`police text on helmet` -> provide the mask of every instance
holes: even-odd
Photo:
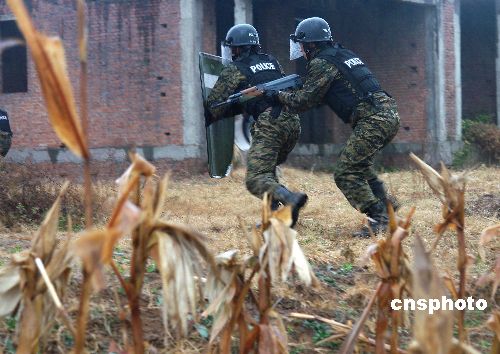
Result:
[[[255,73],[258,71],[267,70],[276,70],[276,69],[273,63],[268,62],[266,63],[260,63],[253,66],[250,66],[250,68],[254,74]]]

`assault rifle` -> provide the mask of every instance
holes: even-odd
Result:
[[[212,105],[212,109],[218,107],[225,105],[230,105],[236,103],[240,103],[256,97],[268,92],[283,90],[290,88],[294,88],[302,86],[302,81],[299,75],[293,74],[265,83],[259,84],[236,93],[232,95],[225,101],[220,102]]]

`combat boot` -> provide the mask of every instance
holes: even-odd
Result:
[[[371,237],[372,232],[375,235],[379,233],[383,233],[387,230],[388,218],[387,209],[385,205],[382,201],[378,201],[367,209],[365,213],[369,218],[369,226],[365,225],[360,231],[355,232],[352,236],[355,237],[367,238]]]
[[[277,201],[284,205],[292,205],[292,223],[291,227],[294,227],[298,219],[300,210],[306,203],[309,197],[304,193],[295,193],[290,191],[286,188],[284,186],[280,186],[274,191],[273,196],[273,200]]]
[[[375,196],[376,197],[386,205],[387,205],[387,202],[391,203],[394,211],[396,211],[402,206],[396,197],[386,192],[386,189],[383,182],[379,180],[375,180],[368,183],[372,191]]]

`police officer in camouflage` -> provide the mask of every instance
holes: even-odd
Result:
[[[6,156],[6,155],[10,148],[11,147],[12,133],[10,126],[7,112],[4,111],[0,109],[0,156]]]
[[[374,159],[377,153],[391,141],[398,132],[400,121],[395,100],[383,90],[377,80],[359,56],[333,41],[329,25],[326,21],[319,17],[307,18],[299,23],[294,34],[290,36],[290,56],[292,60],[304,55],[307,60],[307,74],[302,88],[289,92],[279,92],[276,97],[285,105],[288,112],[300,112],[326,103],[345,123],[351,124],[353,130],[334,168],[334,179],[339,188],[353,207],[369,216],[369,228],[365,227],[352,235],[359,237],[367,237],[371,235],[370,228],[375,233],[386,231],[388,221],[387,194],[383,183],[377,176],[373,168]]]
[[[233,26],[228,32],[222,44],[223,50],[223,58],[231,61],[222,71],[207,100],[207,104],[211,113],[215,119],[232,116],[243,111],[253,116],[255,121],[251,127],[252,142],[248,153],[247,160],[246,186],[249,192],[261,199],[266,191],[272,196],[272,208],[277,209],[280,204],[292,206],[293,227],[298,219],[299,211],[307,201],[307,195],[303,193],[295,193],[290,191],[278,181],[276,173],[276,166],[283,163],[298,141],[301,132],[299,115],[282,111],[281,103],[265,94],[258,97],[230,107],[223,106],[214,108],[214,104],[227,99],[230,95],[247,88],[283,77],[284,73],[278,61],[273,57],[261,51],[258,34],[255,28],[247,23]]]

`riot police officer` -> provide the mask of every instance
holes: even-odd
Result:
[[[0,109],[0,155],[4,157],[7,153],[11,147],[12,133],[9,122],[8,115],[5,111]]]
[[[229,62],[222,71],[207,100],[207,104],[211,113],[215,119],[235,115],[243,111],[253,116],[255,120],[251,128],[252,141],[247,158],[246,186],[249,192],[261,199],[266,191],[272,196],[272,206],[275,210],[280,204],[292,206],[293,227],[298,219],[299,210],[307,203],[307,195],[290,191],[277,180],[276,171],[277,165],[283,163],[298,141],[301,129],[298,115],[282,111],[282,106],[277,100],[263,95],[232,107],[212,107],[215,103],[226,100],[230,95],[247,88],[283,77],[284,73],[279,63],[273,56],[266,54],[261,51],[258,33],[254,27],[248,24],[238,24],[229,29],[225,39],[222,43],[222,56]]]
[[[304,56],[307,61],[307,74],[302,88],[288,92],[279,92],[277,96],[280,102],[284,104],[288,112],[300,112],[326,103],[344,122],[352,125],[353,130],[344,147],[334,168],[334,178],[337,185],[352,206],[370,217],[369,222],[371,230],[376,233],[387,229],[388,217],[386,206],[387,194],[383,183],[377,176],[373,168],[374,159],[377,153],[391,141],[398,132],[400,120],[395,100],[383,90],[376,78],[360,57],[340,44],[333,41],[330,28],[326,21],[318,17],[314,17],[303,20],[299,23],[294,34],[290,36],[290,60]],[[362,230],[352,236],[365,237],[371,236],[370,229],[365,226]]]

